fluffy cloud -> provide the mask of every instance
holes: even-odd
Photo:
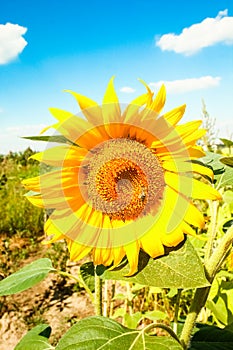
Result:
[[[23,125],[1,128],[0,133],[0,154],[6,154],[10,151],[24,151],[27,147],[31,147],[31,149],[38,151],[44,150],[46,146],[46,142],[42,142],[38,141],[38,142],[25,139],[21,137],[26,136],[39,135],[40,131],[47,125],[41,124],[36,125]]]
[[[163,84],[165,84],[166,88],[167,91],[174,94],[176,93],[180,93],[189,92],[195,90],[205,89],[214,87],[218,86],[221,79],[220,77],[204,76],[203,77],[197,78],[191,78],[187,79],[170,81],[166,81],[152,82],[149,84],[152,89],[157,89]]]
[[[120,87],[120,91],[126,93],[134,93],[136,90],[131,87],[126,86],[121,88]]]
[[[26,33],[27,29],[27,28],[20,26],[17,24],[6,23],[5,25],[1,24],[0,25],[0,64],[5,64],[11,61],[17,57],[23,50],[27,44],[27,42],[22,36]]]
[[[166,34],[161,36],[160,39],[156,40],[156,46],[160,47],[162,51],[172,51],[186,55],[190,55],[194,54],[199,51],[203,48],[215,45],[215,44],[222,43],[230,45],[233,44],[233,17],[228,17],[228,10],[225,10],[218,13],[217,17],[213,18],[206,18],[201,22],[193,25],[187,28],[183,29],[181,34],[177,35],[173,33]]]

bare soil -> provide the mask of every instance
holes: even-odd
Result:
[[[20,340],[30,329],[39,324],[49,324],[52,328],[52,332],[50,338],[51,345],[56,345],[61,336],[75,323],[81,319],[89,316],[94,315],[94,308],[88,296],[85,291],[72,281],[60,277],[59,275],[50,273],[48,277],[32,288],[23,292],[5,297],[0,297],[0,350],[14,350],[15,346]],[[22,260],[19,264],[23,266],[43,256],[45,252],[45,249],[42,245],[41,249],[25,260]],[[73,274],[77,272],[78,264],[68,262],[68,271]]]

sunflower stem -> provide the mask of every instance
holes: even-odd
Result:
[[[181,297],[182,289],[178,289],[178,293],[177,294],[175,307],[174,314],[173,330],[177,335],[178,325],[179,309],[180,305],[180,301]]]
[[[133,313],[132,300],[131,287],[131,283],[127,282],[126,284],[127,292],[127,297],[126,312],[127,314],[127,308],[128,306],[129,315],[132,315]]]
[[[104,286],[103,290],[104,288],[103,301],[103,316],[108,317],[109,315],[109,295],[108,290],[109,284],[109,280],[105,280],[104,282]]]
[[[231,226],[227,231],[220,241],[219,245],[218,246],[207,263],[206,264],[206,268],[207,274],[211,280],[212,283],[212,281],[225,259],[231,247],[233,240],[233,226]]]
[[[96,267],[95,270],[95,303],[94,301],[95,308],[95,312],[96,316],[102,316],[103,313],[102,308],[102,281],[100,277],[101,276],[98,276],[96,272]]]
[[[151,329],[156,328],[160,328],[164,330],[172,336],[177,342],[181,344],[179,339],[172,329],[168,326],[162,323],[153,323],[151,324],[150,324],[143,329],[144,334],[145,333],[148,333]]]
[[[198,316],[207,299],[209,293],[210,287],[202,287],[204,288],[200,288],[196,289],[192,303],[190,307],[189,312],[186,318],[185,322],[181,335],[180,340],[182,345],[185,350],[188,349],[189,344],[192,333],[194,327]]]
[[[74,280],[82,286],[88,294],[92,302],[93,304],[94,302],[94,297],[91,291],[87,285],[86,284],[81,277],[82,276],[76,276],[67,272],[58,270],[56,270],[57,273],[62,276],[67,277]]]
[[[111,286],[111,295],[110,304],[109,317],[112,317],[114,312],[114,300],[113,298],[115,297],[116,287],[116,281],[113,280]]]
[[[198,316],[202,308],[205,304],[213,281],[215,276],[225,259],[231,247],[233,239],[233,226],[231,226],[221,240],[218,246],[211,256],[209,260],[205,263],[205,269],[207,277],[210,283],[210,286],[199,288],[196,291],[187,317],[183,328],[180,340],[185,350],[188,349],[189,344],[192,333],[194,327]]]

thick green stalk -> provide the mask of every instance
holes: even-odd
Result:
[[[104,282],[103,291],[104,289],[103,296],[103,316],[108,317],[109,315],[109,295],[108,290],[109,284],[109,280],[105,280]]]
[[[114,312],[114,300],[113,298],[115,297],[116,285],[116,281],[112,281],[111,288],[111,293],[110,304],[109,317],[112,317]]]
[[[181,297],[182,289],[178,289],[178,291],[176,299],[174,314],[173,330],[177,335],[178,325],[179,312],[180,306],[180,301]]]
[[[182,345],[185,350],[188,348],[192,332],[196,322],[198,316],[207,299],[209,293],[210,287],[206,287],[202,288],[198,288],[195,293],[194,297],[187,316],[185,322],[180,339]]]
[[[156,328],[160,328],[164,330],[170,334],[177,342],[181,344],[179,339],[172,329],[168,326],[164,324],[160,323],[152,323],[154,324],[150,324],[143,329],[144,334],[145,333],[149,333],[152,329]]]
[[[67,272],[58,270],[55,271],[59,274],[59,275],[73,279],[77,282],[85,289],[89,296],[92,302],[94,303],[94,297],[90,289],[89,288],[86,284],[81,277],[82,276],[76,276]]]
[[[95,312],[96,316],[102,316],[102,281],[100,277],[95,273],[95,306]]]
[[[195,293],[192,304],[191,304],[189,312],[184,325],[180,339],[184,349],[188,348],[192,332],[196,322],[198,316],[202,308],[205,304],[209,294],[210,286],[206,287],[198,288]],[[213,253],[210,258],[206,263],[205,268],[207,277],[211,285],[218,270],[222,264],[226,257],[228,252],[231,247],[233,239],[233,225],[223,237],[220,242],[218,246]]]

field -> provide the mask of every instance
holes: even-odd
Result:
[[[0,243],[1,251],[0,268],[1,278],[6,277],[31,262],[41,258],[49,258],[55,268],[63,273],[50,273],[48,277],[30,289],[18,294],[0,297],[0,344],[1,350],[12,350],[27,331],[40,324],[50,324],[52,328],[51,344],[55,346],[63,334],[74,324],[81,319],[95,314],[95,309],[90,296],[79,280],[69,279],[68,275],[79,276],[81,267],[83,277],[90,291],[95,290],[93,276],[88,269],[91,268],[91,256],[77,263],[70,262],[65,243],[59,242],[48,245],[41,244],[44,238],[43,226],[46,213],[42,210],[31,205],[24,196],[25,190],[21,184],[22,179],[38,175],[41,170],[36,161],[28,159],[33,152],[28,149],[21,153],[12,153],[0,158]],[[103,285],[103,315],[116,320],[129,328],[140,328],[154,321],[169,325],[175,329],[180,327],[187,315],[193,293],[192,289],[180,291],[176,288],[162,288],[123,281],[117,280],[104,280]],[[233,272],[233,257],[232,252],[228,252],[228,257],[217,275],[206,304],[199,316],[198,321],[210,325],[215,325],[222,328],[233,324]],[[233,210],[232,177],[221,189],[223,199],[214,210],[206,201],[196,201],[207,219],[206,224],[201,233],[205,236],[210,228],[209,215],[217,209],[216,223],[218,230],[217,234],[220,238],[232,224]],[[202,260],[206,241],[192,238],[191,241]],[[164,335],[164,330],[158,329],[156,335]],[[87,275],[82,269],[86,262]],[[229,153],[229,149],[225,149],[220,152]]]

